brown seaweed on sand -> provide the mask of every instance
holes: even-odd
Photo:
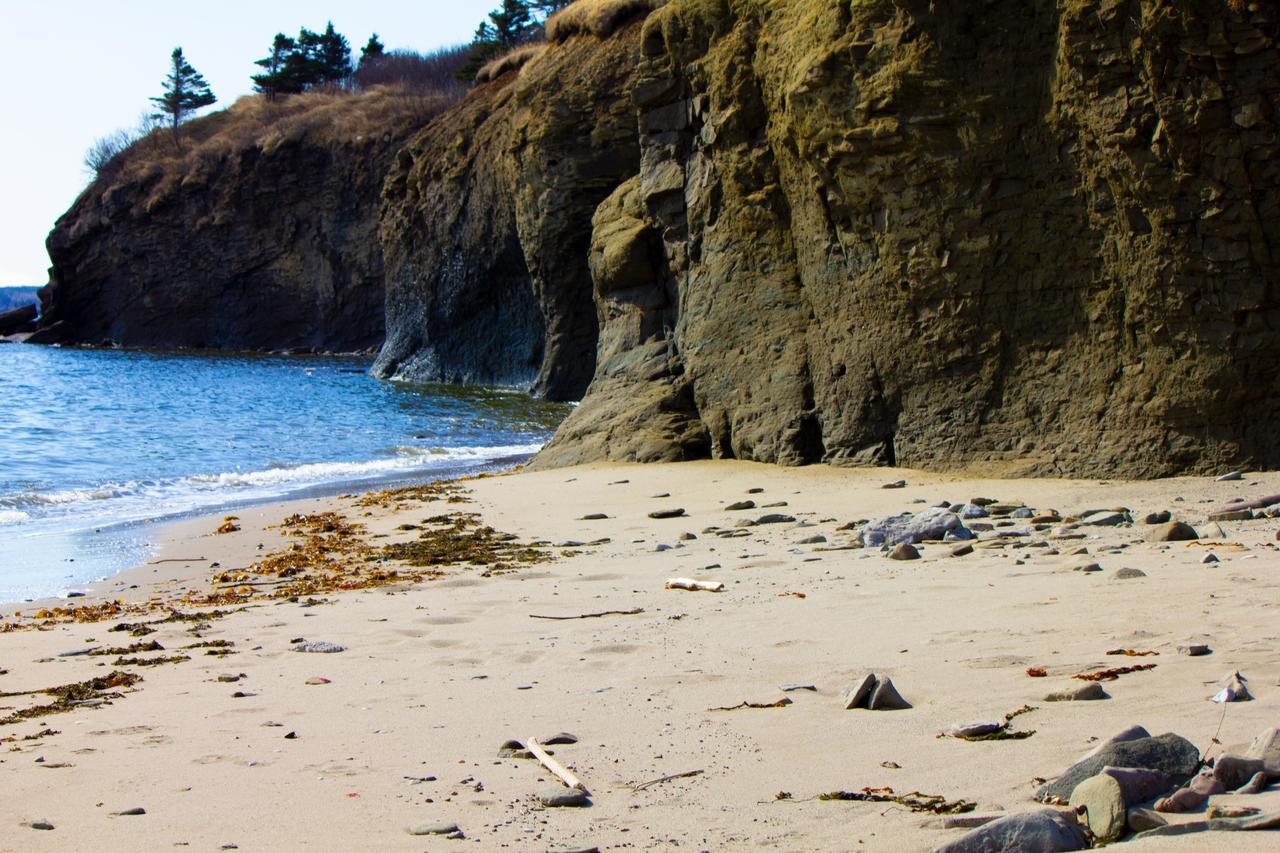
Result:
[[[81,703],[96,699],[120,698],[122,694],[114,692],[115,688],[128,688],[142,680],[140,675],[122,671],[114,671],[109,674],[84,681],[35,690],[0,694],[1,697],[43,694],[55,697],[56,701],[43,705],[37,705],[16,711],[0,720],[0,725],[7,725],[25,720],[73,710]]]

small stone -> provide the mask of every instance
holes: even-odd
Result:
[[[1214,512],[1209,514],[1210,521],[1246,521],[1254,519],[1253,511],[1249,509],[1237,509],[1235,510],[1226,510]]]
[[[1144,523],[1150,525],[1160,525],[1169,523],[1171,520],[1171,514],[1168,510],[1151,513],[1144,517]]]
[[[1263,771],[1257,773],[1244,785],[1234,791],[1235,794],[1248,795],[1256,794],[1260,793],[1268,787],[1268,776],[1267,772]]]
[[[903,480],[898,480],[882,485],[881,489],[901,489],[907,487],[907,481]]]
[[[1204,656],[1209,654],[1212,650],[1205,644],[1199,644],[1193,643],[1177,647],[1180,653],[1189,656]]]
[[[587,794],[581,790],[564,787],[556,787],[552,788],[546,788],[538,792],[538,799],[544,807],[581,807],[589,804],[589,799]]]
[[[1210,698],[1212,702],[1220,703],[1250,701],[1252,697],[1246,685],[1247,679],[1237,672],[1227,674],[1220,683],[1224,686],[1221,690]]]
[[[540,740],[539,743],[543,745],[568,745],[578,743],[578,737],[568,732],[560,732],[547,738]]]
[[[1132,568],[1121,568],[1113,575],[1113,579],[1122,580],[1146,577],[1146,573],[1138,569]]]
[[[1137,807],[1128,809],[1126,822],[1128,829],[1132,832],[1139,832],[1167,825],[1167,820],[1153,810],[1148,808]]]
[[[774,513],[761,516],[755,520],[757,525],[764,525],[795,522],[796,518],[792,516],[779,513]]]
[[[898,692],[890,678],[879,678],[868,704],[868,709],[873,710],[904,710],[912,707]]]
[[[1116,526],[1124,523],[1128,520],[1124,513],[1120,512],[1103,510],[1092,512],[1081,519],[1080,523],[1084,525],[1095,526]]]
[[[1103,571],[1102,567],[1099,563],[1091,561],[1083,561],[1076,565],[1074,570],[1089,573],[1094,573]]]
[[[951,550],[949,555],[952,557],[959,557],[968,555],[974,553],[973,545],[965,543],[955,547]]]
[[[1196,529],[1198,539],[1203,540],[1222,540],[1226,538],[1226,532],[1220,525],[1212,521]]]
[[[417,836],[432,835],[448,835],[461,831],[456,823],[446,822],[431,822],[418,824],[408,828],[407,832],[411,835]]]
[[[750,494],[762,494],[766,489],[759,487],[748,488],[747,493]]]
[[[902,561],[919,559],[921,556],[919,550],[909,543],[902,543],[897,545],[890,551],[888,555],[890,559]]]
[[[527,752],[523,743],[517,740],[506,740],[499,748],[497,755],[498,758],[505,758],[524,757],[519,754]]]
[[[752,500],[744,500],[729,504],[725,508],[726,511],[736,511],[747,510],[756,508],[756,503]]]
[[[46,819],[44,820],[38,820],[29,824],[29,828],[37,830],[54,830],[54,825]]]
[[[795,683],[793,684],[785,684],[780,686],[780,690],[783,692],[793,692],[802,690],[816,692],[817,690],[816,685],[804,683]]]
[[[1222,785],[1225,790],[1234,790],[1246,784],[1257,774],[1266,770],[1263,760],[1259,758],[1249,758],[1242,756],[1230,754],[1223,754],[1214,761],[1213,775]]]
[[[1214,553],[1207,553],[1201,561],[1202,564],[1215,564],[1220,562],[1220,558]]]
[[[814,535],[812,536],[806,537],[798,541],[797,544],[801,545],[820,544],[825,543],[829,540],[823,535]]]
[[[692,541],[697,539],[698,537],[691,532],[684,532],[679,535],[679,540],[684,541]]]
[[[304,683],[310,686],[317,686],[331,683],[331,680],[327,678],[318,676],[314,676],[307,679]]]
[[[1261,808],[1217,803],[1209,806],[1205,816],[1211,820],[1218,818],[1240,818],[1253,816],[1261,813]]]
[[[1029,507],[1020,507],[1010,514],[1012,518],[1019,519],[1031,519],[1035,517],[1035,513]]]
[[[605,520],[610,517],[604,513],[591,513],[593,514],[584,515],[580,520],[592,521],[597,520]]]
[[[656,519],[669,519],[683,517],[686,511],[682,508],[674,508],[672,509],[658,510],[648,514],[649,518]]]
[[[117,816],[140,816],[146,814],[146,810],[141,807],[136,807],[112,813]]]
[[[1043,701],[1050,702],[1077,701],[1092,701],[1105,699],[1109,697],[1098,682],[1089,682],[1077,686],[1073,686],[1049,693],[1045,696]]]
[[[1099,774],[1084,780],[1075,787],[1068,803],[1074,809],[1083,810],[1091,833],[1100,841],[1111,841],[1120,837],[1126,826],[1126,803],[1119,783],[1109,775]]]
[[[992,721],[988,720],[953,724],[943,730],[942,734],[949,737],[962,738],[970,738],[994,733],[1004,729],[1007,725],[1000,721]]]
[[[1233,471],[1228,473],[1221,475],[1216,478],[1216,482],[1224,482],[1239,481],[1243,479],[1243,471]]]
[[[344,652],[346,648],[338,644],[326,641],[313,641],[309,642],[305,642],[292,646],[291,650],[296,652],[307,653],[320,653],[327,654]]]
[[[1144,539],[1149,542],[1193,541],[1198,538],[1196,530],[1190,525],[1180,521],[1170,521],[1157,524],[1145,532]]]

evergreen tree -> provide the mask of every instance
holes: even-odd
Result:
[[[216,98],[204,78],[186,61],[181,46],[172,51],[170,72],[166,78],[163,95],[149,99],[156,104],[159,111],[153,117],[170,122],[174,131],[196,110],[216,103]]]
[[[532,12],[526,0],[503,0],[501,7],[491,12],[489,18],[492,25],[493,40],[501,48],[512,48],[527,41],[531,32],[535,29]]]
[[[319,85],[344,83],[352,73],[350,44],[344,36],[336,32],[331,20],[323,33],[317,36],[312,57]]]
[[[268,56],[254,62],[264,69],[264,73],[252,76],[256,92],[266,94],[269,99],[273,99],[278,94],[289,92],[286,70],[289,57],[296,48],[295,40],[281,33],[277,33],[274,39],[271,52]]]
[[[361,70],[369,67],[385,57],[386,53],[384,44],[380,41],[377,33],[374,33],[361,51],[361,56],[357,66],[357,73]]]

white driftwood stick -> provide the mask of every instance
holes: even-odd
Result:
[[[545,752],[535,738],[529,738],[526,742],[526,748],[531,753],[552,773],[570,788],[589,793],[581,781],[570,771],[559,762]]]
[[[699,591],[720,592],[724,590],[724,586],[723,582],[715,581],[705,581],[683,578],[673,578],[666,581],[665,588],[671,590],[675,589],[695,591]]]

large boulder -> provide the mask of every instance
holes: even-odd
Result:
[[[1053,809],[1043,809],[1038,811],[1009,815],[975,829],[958,839],[934,848],[934,853],[1027,853],[1032,850],[1038,853],[1081,850],[1089,846],[1085,834],[1072,814]]]
[[[1158,771],[1164,775],[1167,789],[1183,783],[1195,773],[1199,764],[1200,753],[1193,743],[1178,735],[1170,733],[1111,743],[1075,764],[1057,778],[1038,789],[1036,798],[1048,802],[1067,802],[1078,784],[1102,771],[1108,766],[1122,768],[1138,768]]]

